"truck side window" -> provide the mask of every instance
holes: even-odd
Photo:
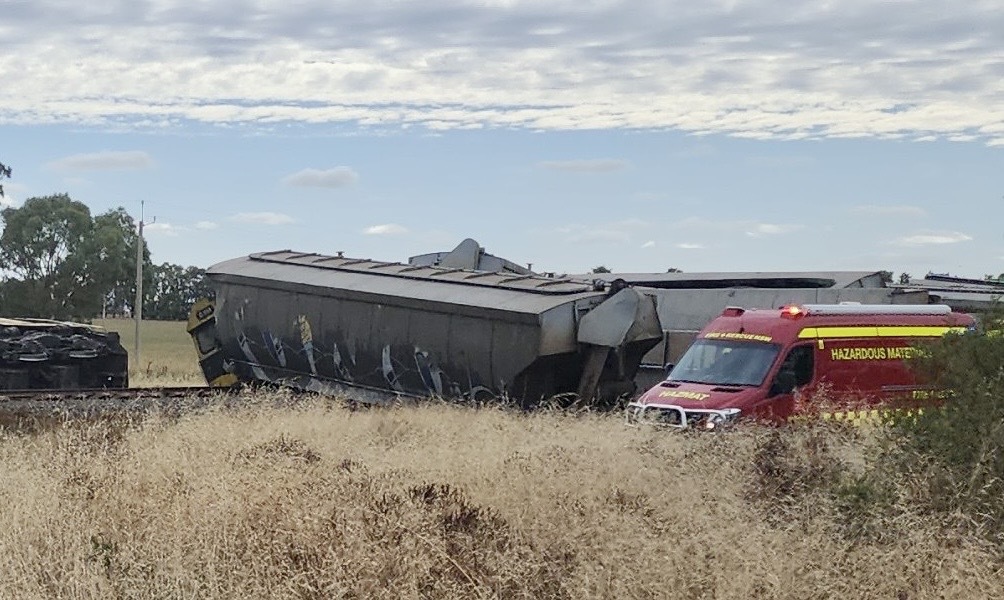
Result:
[[[781,366],[782,371],[786,370],[795,374],[795,387],[801,387],[811,382],[813,376],[814,360],[813,358],[814,354],[812,345],[801,345],[791,349]]]

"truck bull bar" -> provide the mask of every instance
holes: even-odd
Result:
[[[649,424],[680,429],[685,429],[697,425],[702,425],[707,429],[714,429],[731,423],[737,419],[741,411],[737,408],[717,409],[704,409],[684,408],[678,405],[659,403],[648,403],[630,402],[626,408],[626,420],[628,425],[633,426],[643,424]]]

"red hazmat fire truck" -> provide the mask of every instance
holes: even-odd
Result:
[[[731,306],[704,328],[665,379],[627,406],[628,422],[653,422],[679,428],[696,427],[714,429],[743,417],[781,421],[800,414],[838,410],[845,418],[850,410],[862,414],[900,399],[930,398],[931,392],[919,386],[906,361],[917,352],[917,344],[951,333],[961,333],[975,329],[975,320],[944,305],[911,305],[809,304],[776,309],[748,310]]]

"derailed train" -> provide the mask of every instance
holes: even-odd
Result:
[[[114,388],[128,387],[128,356],[116,333],[86,324],[42,319],[23,319],[0,318],[0,390],[10,391],[27,390],[60,390]]]
[[[484,271],[438,265],[405,264],[288,251],[262,252],[210,266],[206,273],[216,292],[215,302],[203,301],[193,307],[188,327],[198,349],[201,366],[210,385],[270,382],[316,391],[337,390],[339,384],[417,396],[463,397],[478,400],[506,397],[527,406],[554,395],[573,394],[590,403],[608,403],[635,390],[634,376],[644,355],[663,338],[654,301],[629,286],[523,273]]]

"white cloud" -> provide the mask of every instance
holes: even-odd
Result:
[[[922,208],[916,206],[902,205],[859,205],[851,208],[850,212],[854,214],[866,216],[893,217],[910,217],[919,218],[927,216],[926,211]]]
[[[287,185],[301,187],[339,188],[354,184],[358,179],[358,174],[348,166],[338,166],[324,170],[308,168],[287,176],[283,180]]]
[[[290,216],[285,214],[272,212],[254,212],[250,213],[239,213],[230,218],[232,220],[239,223],[268,225],[272,226],[277,225],[282,225],[294,223],[296,221]]]
[[[645,242],[640,246],[643,248],[653,248],[656,246],[656,242],[652,240],[650,240]]]
[[[779,235],[793,232],[802,228],[802,225],[794,224],[782,224],[760,223],[754,223],[746,232],[747,235],[753,237],[761,237]]]
[[[190,0],[164,0],[113,11],[98,3],[15,3],[16,9],[5,10],[0,81],[18,81],[0,89],[0,122],[26,125],[58,122],[154,128],[184,120],[269,128],[284,123],[357,124],[365,128],[424,126],[429,129],[464,129],[482,126],[539,130],[673,128],[699,134],[726,133],[745,138],[902,137],[921,139],[977,139],[994,144],[1004,143],[1001,121],[999,40],[1004,21],[998,1],[959,2],[937,17],[920,2],[870,2],[863,0],[793,5],[765,0],[694,2],[654,0],[456,2],[438,1],[407,3],[390,0],[350,3],[310,0],[298,2],[213,3]],[[450,23],[450,36],[441,35],[440,23]]]
[[[681,249],[702,249],[706,247],[703,244],[682,242],[675,244],[675,247]]]
[[[213,230],[218,228],[218,224],[214,222],[210,221],[200,221],[195,224],[195,228],[199,230]]]
[[[133,170],[149,168],[155,164],[147,152],[139,151],[104,151],[100,152],[73,155],[61,158],[51,162],[47,166],[55,170],[68,171],[126,170]]]
[[[407,233],[408,229],[398,224],[391,223],[387,224],[382,224],[371,226],[363,230],[363,233],[367,235],[397,235]]]
[[[538,163],[539,167],[545,169],[570,172],[589,173],[603,173],[616,171],[625,169],[628,165],[627,161],[616,159],[587,159],[585,160],[545,161]]]
[[[163,235],[171,237],[177,236],[180,230],[180,229],[169,223],[164,222],[160,223],[155,223],[145,224],[143,228],[144,234],[159,235]]]
[[[939,245],[950,244],[963,242],[972,240],[972,237],[964,233],[952,231],[946,232],[938,232],[927,231],[901,237],[892,242],[897,245],[908,246]]]
[[[4,195],[0,199],[0,208],[16,207],[20,205],[28,188],[20,184],[4,181],[3,184]]]

